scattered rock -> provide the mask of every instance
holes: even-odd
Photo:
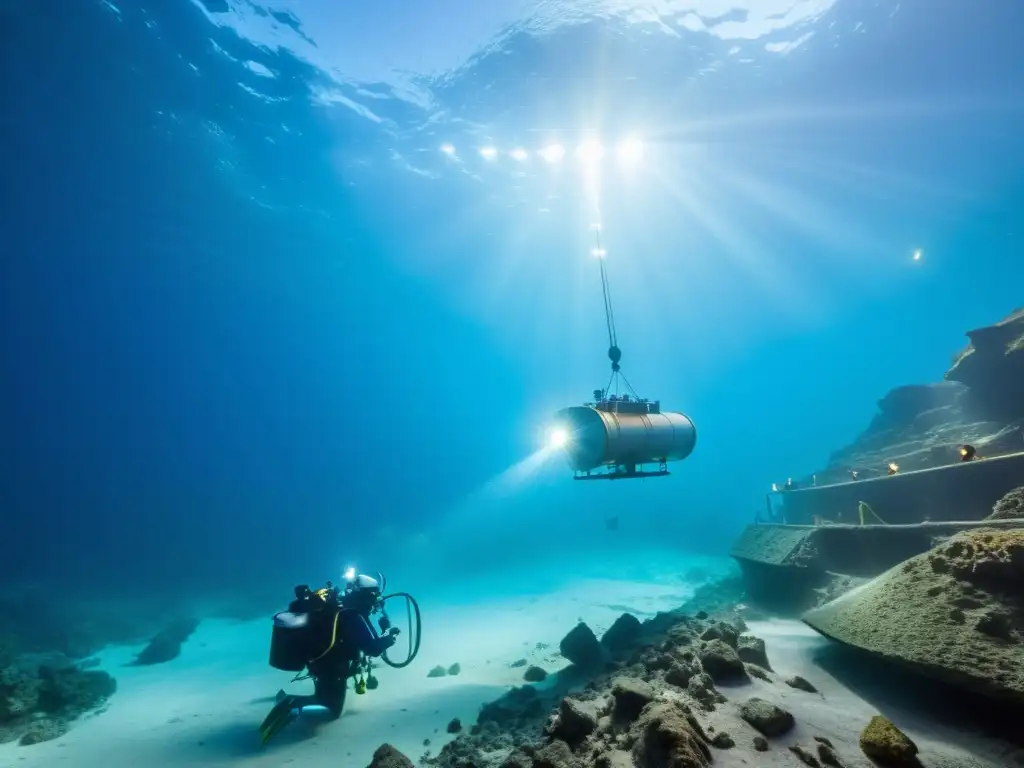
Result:
[[[447,732],[451,734],[458,733],[462,731],[462,726],[461,722],[459,718],[453,718],[448,724],[446,728]]]
[[[509,666],[512,668],[516,668],[523,667],[527,666],[528,662],[526,658],[522,658],[512,662]]]
[[[62,736],[66,733],[68,728],[66,723],[52,718],[43,718],[30,723],[19,740],[20,745],[27,746],[53,740]]]
[[[367,768],[414,768],[413,762],[405,755],[389,744],[385,743],[380,746],[374,753],[370,764]]]
[[[534,682],[541,682],[547,678],[548,674],[544,669],[537,666],[529,666],[523,676],[525,681],[533,683]]]
[[[887,719],[876,714],[860,734],[860,746],[865,755],[886,768],[916,765],[917,746]]]
[[[759,752],[763,752],[768,751],[769,747],[768,741],[762,736],[758,735],[753,738],[753,745],[755,750]]]
[[[559,645],[560,653],[573,664],[584,669],[596,668],[604,663],[604,655],[597,639],[590,627],[583,622],[579,622],[561,641]]]
[[[698,654],[702,667],[716,683],[742,681],[747,679],[747,673],[737,651],[721,639],[713,639],[703,644]]]
[[[735,741],[731,735],[723,731],[719,731],[711,740],[711,744],[717,748],[722,749],[729,749],[735,746]]]
[[[748,664],[744,666],[749,676],[755,677],[766,682],[773,683],[773,682],[767,672],[762,668],[754,664]]]
[[[448,676],[454,676],[459,675],[461,671],[461,667],[459,663],[454,663],[448,667],[447,672]]]
[[[642,624],[633,614],[623,613],[618,617],[601,638],[600,642],[611,654],[616,655],[628,651],[639,641],[642,633]]]
[[[700,674],[700,667],[696,662],[674,661],[669,667],[665,674],[665,681],[670,684],[682,688],[686,688],[691,680],[695,675]]]
[[[737,645],[737,650],[739,658],[746,663],[756,665],[770,671],[773,670],[767,656],[765,644],[763,640],[751,635],[742,635],[738,638]]]
[[[811,768],[820,768],[821,765],[818,759],[811,753],[803,747],[799,745],[791,745],[789,748],[791,752],[797,756],[803,763]]]
[[[444,677],[448,675],[446,668],[440,665],[437,665],[430,670],[427,674],[428,677],[433,678]]]
[[[573,756],[566,742],[556,740],[536,751],[532,757],[532,768],[573,768]]]
[[[821,763],[832,768],[844,768],[833,746],[828,740],[820,737],[815,737],[819,742],[817,746],[818,757]]]
[[[798,690],[804,691],[810,693],[818,693],[817,689],[808,681],[804,678],[800,676],[794,676],[784,681],[787,685]]]
[[[740,710],[740,717],[766,737],[775,737],[783,735],[792,729],[796,723],[792,714],[785,710],[760,698],[754,697],[743,704]]]

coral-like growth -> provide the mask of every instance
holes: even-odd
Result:
[[[993,507],[991,514],[984,519],[988,520],[1017,519],[1024,519],[1024,486],[1013,489],[1005,494]]]

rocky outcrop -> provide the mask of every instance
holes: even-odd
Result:
[[[404,754],[389,744],[384,743],[374,753],[370,764],[367,768],[413,768],[413,762]]]
[[[926,675],[995,699],[1024,704],[1024,607],[1019,599],[1024,590],[1024,530],[983,528],[955,535],[929,552],[913,557],[859,588],[826,605],[805,613],[804,621],[823,635],[906,665]]]
[[[997,520],[1024,519],[1024,487],[1020,487],[1012,490],[1007,493],[993,506],[993,510],[984,520]]]
[[[1024,417],[1024,308],[1019,308],[999,322],[967,333],[970,343],[955,359],[952,366],[945,376],[947,381],[962,383],[969,388],[974,409],[994,419],[1015,420]]]
[[[943,382],[896,387],[878,402],[879,411],[867,428],[853,443],[833,453],[826,467],[799,482],[801,487],[849,481],[851,470],[856,470],[861,480],[886,474],[888,462],[896,462],[904,471],[946,465],[959,461],[958,446],[967,443],[976,447],[980,455],[995,455],[1023,450],[1022,429],[1024,425],[1024,308],[993,325],[967,332],[971,344],[957,355]]]
[[[17,656],[0,671],[0,743],[18,740],[23,746],[57,738],[65,733],[71,722],[83,714],[101,707],[116,690],[116,683],[110,675],[102,671],[85,669],[60,654]]]
[[[163,663],[177,658],[181,652],[181,646],[195,631],[199,623],[198,619],[187,617],[174,620],[152,638],[148,644],[129,665],[132,666],[142,666]]]

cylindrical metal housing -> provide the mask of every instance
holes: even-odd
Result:
[[[696,446],[696,430],[692,421],[684,414],[676,412],[644,413],[615,413],[588,406],[573,406],[555,413],[555,423],[566,432],[565,450],[570,467],[578,471],[588,471],[604,465],[632,465],[676,461],[687,458]]]

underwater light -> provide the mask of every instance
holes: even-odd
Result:
[[[597,258],[604,258],[606,255],[606,250],[603,248],[595,248],[591,250],[591,255]]]
[[[917,249],[913,251],[912,260],[918,262],[922,260],[924,254],[922,249]]]
[[[512,158],[518,161],[525,161],[528,157],[528,153],[524,149],[520,148],[515,148],[510,154]]]
[[[977,450],[973,445],[967,444],[959,446],[959,452],[962,462],[968,462],[976,459],[980,459],[981,457],[977,455]]]
[[[617,153],[620,161],[628,165],[634,165],[640,162],[643,157],[643,144],[638,139],[633,138],[623,141],[618,147]]]
[[[352,582],[356,577],[356,571],[354,567],[350,567],[345,570],[343,576],[344,580],[348,582]]]
[[[447,155],[451,156],[455,154],[455,150],[454,146],[448,143],[444,143],[446,144],[441,145],[440,150]]]
[[[489,147],[484,147],[479,150],[481,156],[485,159],[489,160],[493,160],[497,155],[497,150],[493,147],[487,146]]]
[[[563,428],[554,428],[549,435],[549,446],[556,449],[563,448],[568,444],[568,432]]]
[[[576,152],[581,161],[588,163],[595,163],[601,160],[604,155],[604,149],[601,144],[595,141],[587,141],[580,144],[577,148]]]
[[[899,465],[893,461],[888,464],[888,475],[896,475],[899,471]]]
[[[540,155],[546,162],[553,163],[560,161],[564,157],[565,151],[563,145],[556,144],[548,147],[540,151]]]

